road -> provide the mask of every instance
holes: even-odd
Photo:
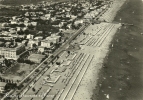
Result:
[[[48,64],[50,64],[53,59],[56,59],[54,58],[62,52],[62,51],[66,50],[66,49],[69,45],[71,41],[79,35],[79,33],[80,33],[88,26],[83,25],[79,30],[74,33],[74,35],[69,38],[59,49],[55,51],[53,55],[54,57],[53,58],[49,57],[46,59],[38,66],[27,76],[17,85],[19,85],[23,84],[25,80],[31,76],[32,76],[36,69],[38,69],[42,66],[45,61],[47,61]],[[1,100],[4,100],[7,96],[8,95],[12,94],[16,91],[15,90],[11,90],[8,94],[4,96]],[[35,79],[36,78],[36,74],[34,78],[33,76],[33,79],[29,80],[31,81],[26,83],[29,83],[26,85],[24,86],[26,86]],[[20,91],[21,92],[24,88]],[[39,74],[38,72],[37,76]],[[44,70],[44,67],[43,68]],[[19,92],[18,93],[19,95]]]
[[[62,51],[66,50],[66,49],[69,45],[71,41],[77,37],[88,25],[86,26],[84,25],[76,32],[75,33],[73,36],[68,39],[69,40],[65,42],[58,50],[54,52],[53,56],[55,57],[52,58],[50,57],[46,59],[38,66],[27,76],[18,84],[18,86],[24,83],[24,81],[32,75],[34,74],[32,73],[34,73],[36,69],[38,69],[42,66],[45,61],[47,61],[48,64],[50,64],[52,60],[54,60],[56,56],[60,54]],[[4,100],[7,96],[8,95],[12,94],[16,91],[14,90],[12,90],[4,96],[1,100]],[[105,13],[107,9],[105,10],[96,17],[97,18],[98,18],[103,14]],[[34,78],[32,79],[31,79],[30,83],[31,82],[36,78],[36,76],[31,78]],[[38,75],[40,73],[36,74]],[[24,89],[23,87],[22,91]],[[18,93],[19,95],[19,92]]]

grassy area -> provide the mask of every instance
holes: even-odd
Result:
[[[14,67],[12,67],[5,73],[3,77],[7,79],[13,79],[15,81],[23,79],[26,75],[30,73],[37,65],[37,64],[30,65],[30,64],[21,63],[17,63]]]
[[[117,15],[115,19],[115,21],[119,21],[120,18],[122,18],[122,22],[134,24],[134,26],[125,26],[115,34],[114,38],[112,42],[113,46],[114,45],[113,49],[110,45],[110,50],[109,55],[105,58],[103,66],[103,68],[100,73],[100,77],[98,83],[97,89],[93,91],[95,95],[93,95],[93,100],[106,100],[106,98],[105,94],[109,94],[110,98],[110,100],[142,100],[143,98],[142,94],[143,92],[143,79],[142,75],[143,67],[143,59],[141,55],[143,55],[143,35],[141,35],[141,32],[143,32],[143,29],[140,27],[143,27],[143,19],[141,16],[143,15],[142,11],[143,9],[143,5],[141,1],[139,0],[127,0],[127,1]]]

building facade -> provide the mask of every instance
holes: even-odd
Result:
[[[20,54],[25,51],[25,47],[24,44],[22,44],[14,48],[12,48],[0,47],[0,55],[4,56],[6,59],[10,59],[17,60],[19,58],[19,54]]]
[[[50,48],[51,46],[50,41],[46,40],[42,40],[41,43],[42,48],[43,47]]]
[[[0,82],[0,93],[3,93],[5,90],[6,83],[4,82]]]

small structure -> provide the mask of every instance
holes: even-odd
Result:
[[[42,47],[51,48],[51,41],[45,40],[41,40],[41,45]]]
[[[39,46],[38,48],[38,52],[44,53],[43,52],[45,51],[45,47]]]
[[[39,40],[29,39],[27,46],[32,48],[35,43],[37,47],[38,46],[40,45],[40,41]]]
[[[29,34],[28,36],[27,34],[27,39],[33,39],[34,37],[34,35]]]
[[[38,40],[39,40],[39,41],[43,39],[43,37],[42,36],[38,36],[33,39]]]
[[[4,82],[0,82],[0,93],[3,93],[5,90],[6,83]]]
[[[7,47],[9,47],[11,44],[11,42],[6,42],[5,45]]]
[[[58,43],[60,41],[60,37],[62,36],[55,36],[57,35],[54,36],[46,37],[46,41],[47,40],[54,43]]]
[[[5,60],[5,58],[4,57],[0,57],[0,64],[3,64]]]

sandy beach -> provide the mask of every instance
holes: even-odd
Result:
[[[98,78],[98,74],[103,65],[102,66],[105,56],[106,56],[108,52],[108,48],[113,37],[116,31],[120,26],[120,24],[112,24],[115,25],[113,29],[112,30],[107,32],[107,33],[110,32],[102,44],[102,45],[99,46],[100,42],[96,45],[98,46],[93,45],[87,46],[89,45],[90,41],[89,42],[89,43],[87,41],[87,45],[82,45],[82,50],[78,51],[80,52],[88,54],[94,55],[94,59],[91,63],[87,70],[86,71],[82,80],[80,83],[80,84],[73,98],[73,100],[90,100],[90,97],[91,99],[93,93],[92,93],[94,88],[96,87],[97,82]],[[106,28],[109,24],[107,23],[103,23],[106,24],[105,26],[95,25],[94,26],[92,25],[87,28],[87,29],[89,28],[91,29],[88,30],[92,30],[91,28],[93,27],[99,27]],[[92,38],[98,39],[98,36],[93,36]],[[97,32],[91,31],[89,32],[92,34],[96,33]],[[99,36],[99,33],[102,37],[102,32],[101,30],[98,34]],[[95,45],[98,41],[95,43],[94,43]],[[104,33],[103,36],[105,35]],[[86,38],[87,40],[87,37]]]
[[[94,59],[88,67],[88,68],[85,73],[76,91],[75,95],[74,95],[72,100],[92,100],[91,98],[93,94],[93,90],[96,89],[99,77],[99,75],[98,77],[100,71],[103,66],[104,59],[107,55],[109,51],[109,45],[110,45],[114,35],[117,31],[120,26],[121,28],[121,24],[106,23],[102,23],[100,24],[90,25],[85,31],[86,36],[81,35],[78,37],[76,42],[81,44],[81,50],[77,52],[81,52],[87,54],[94,55]],[[120,2],[116,0],[112,5],[110,9],[102,16],[106,21],[111,22],[114,20],[114,16],[115,17],[117,12],[123,4],[125,0],[121,1]],[[95,97],[94,100],[96,100]],[[68,100],[70,100],[69,98]]]
[[[122,1],[116,0],[114,0],[110,7],[101,17],[103,20],[104,18],[106,22],[102,22],[99,24],[93,24],[95,25],[90,24],[84,31],[84,34],[80,34],[73,42],[79,45],[81,49],[75,51],[77,56],[77,59],[75,59],[75,64],[74,61],[73,61],[71,66],[68,66],[70,71],[65,73],[67,74],[63,74],[66,76],[71,79],[67,80],[69,81],[64,80],[65,76],[61,78],[65,81],[63,82],[60,81],[62,84],[60,88],[62,88],[62,89],[59,94],[58,100],[97,100],[101,97],[95,95],[97,95],[103,90],[98,87],[102,87],[102,84],[100,80],[106,80],[108,81],[104,75],[100,76],[100,73],[103,67],[107,67],[103,65],[105,64],[104,63],[105,59],[108,55],[110,52],[110,48],[114,48],[114,44],[111,43],[113,39],[115,34],[121,27],[121,23],[117,23],[113,22],[114,19],[117,13],[123,4],[124,4],[125,0],[120,0]],[[57,83],[57,87],[55,88],[53,88],[57,91],[58,91],[56,88],[59,87],[59,83]],[[101,96],[107,97],[104,95],[108,93],[102,93],[105,94]],[[70,74],[73,77],[68,77]],[[32,91],[28,92],[26,93],[28,94]],[[75,72],[71,74],[70,72]],[[108,88],[111,88],[109,85]],[[52,94],[53,90],[52,92],[49,92]]]

